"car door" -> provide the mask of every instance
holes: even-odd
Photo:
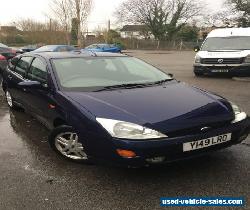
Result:
[[[17,84],[25,80],[25,76],[28,69],[33,58],[29,56],[25,56],[20,58],[14,58],[10,63],[7,69],[7,74],[5,78],[6,79],[7,87],[14,100],[22,105],[24,105],[23,96],[23,88],[22,88]]]
[[[37,81],[41,83],[41,87],[30,87],[26,88],[25,95],[25,100],[29,101],[29,109],[32,113],[34,115],[44,124],[49,127],[50,127],[50,119],[53,118],[54,113],[53,112],[53,95],[51,89],[51,84],[48,84],[48,74],[47,65],[44,59],[39,57],[35,57],[31,64],[27,74],[27,79],[33,81]]]

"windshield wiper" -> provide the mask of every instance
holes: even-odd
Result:
[[[141,88],[146,86],[146,84],[136,83],[133,83],[129,84],[123,84],[119,85],[107,86],[102,88],[95,91],[93,92],[97,92],[107,90],[122,89],[126,89],[137,88]]]
[[[120,89],[124,89],[141,88],[155,85],[159,85],[169,81],[171,81],[174,79],[170,78],[172,79],[161,80],[156,82],[148,83],[134,83],[124,84],[109,86],[104,87],[93,92],[98,92],[108,90]]]
[[[174,80],[173,78],[169,79],[168,79],[157,81],[150,84],[155,85],[153,84],[158,85],[165,83],[166,82],[168,82]]]

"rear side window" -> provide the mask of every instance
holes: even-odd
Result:
[[[27,78],[33,81],[38,81],[42,83],[43,84],[47,84],[47,70],[46,66],[41,59],[37,58],[35,58],[32,63],[30,69],[28,73]]]
[[[9,62],[9,69],[13,71],[14,71],[15,67],[16,66],[18,61],[20,57],[16,57],[12,58]]]
[[[18,62],[14,71],[24,77],[26,73],[26,72],[28,69],[32,60],[32,57],[22,57]]]

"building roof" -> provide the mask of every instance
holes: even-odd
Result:
[[[143,31],[147,30],[147,26],[145,25],[127,25],[123,26],[123,28],[119,31],[124,32],[126,31],[127,32],[134,32]]]

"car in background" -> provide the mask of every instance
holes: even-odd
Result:
[[[20,48],[13,48],[16,52],[17,55],[23,54],[24,53],[31,52],[37,49],[38,48],[34,45],[27,45],[29,46],[25,46]]]
[[[1,43],[0,44],[0,54],[5,57],[5,59],[9,60],[10,59],[16,56],[16,51],[10,47],[8,47],[8,46]]]
[[[117,53],[121,53],[122,50],[121,47],[114,44],[93,44],[83,49],[86,50],[96,52],[106,52]]]
[[[23,51],[23,53],[30,52],[31,52],[37,49],[37,46],[35,45],[29,45],[25,46],[19,49]]]
[[[68,45],[46,45],[44,46],[43,46],[39,48],[34,50],[34,52],[65,52],[72,51],[76,50],[76,48],[72,46]]]
[[[194,63],[194,73],[196,76],[209,75],[217,75],[240,76],[250,76],[250,28],[226,28],[224,29],[216,29],[209,33],[201,48],[195,46],[195,51],[197,52]]]
[[[1,80],[1,73],[6,67],[8,63],[8,60],[16,56],[16,51],[6,45],[5,45],[1,43],[0,44],[0,82]]]
[[[59,154],[68,159],[85,163],[97,162],[129,167],[138,167],[164,163],[198,156],[237,144],[247,138],[250,126],[250,122],[246,113],[233,103],[220,96],[175,80],[172,76],[141,60],[121,54],[111,53],[89,52],[39,53],[32,52],[13,58],[4,72],[3,88],[8,106],[12,108],[22,107],[28,113],[33,115],[51,130],[49,137],[49,142],[52,148]]]

